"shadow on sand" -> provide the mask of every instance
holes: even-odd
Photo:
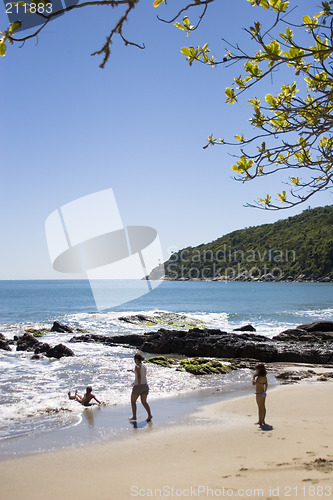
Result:
[[[130,422],[133,426],[134,429],[143,428],[149,426],[151,427],[152,425],[152,421],[147,422],[147,421],[138,422],[136,421],[130,421]]]
[[[267,424],[262,424],[264,425],[260,425],[260,429],[263,431],[271,431],[275,428],[271,425]]]

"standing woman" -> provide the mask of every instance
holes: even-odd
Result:
[[[256,401],[258,406],[258,410],[259,418],[257,424],[261,425],[265,425],[266,409],[265,403],[266,399],[266,394],[268,386],[267,379],[267,372],[265,368],[264,364],[258,364],[255,368],[255,373],[252,382],[255,387]]]
[[[146,374],[146,366],[142,362],[144,361],[144,357],[139,354],[134,354],[135,368],[135,379],[133,387],[131,396],[132,416],[128,419],[132,421],[137,421],[137,406],[136,402],[139,396],[140,396],[142,404],[146,410],[148,414],[147,422],[151,422],[152,418],[150,407],[147,401],[147,397],[149,392],[149,388],[147,383]]]

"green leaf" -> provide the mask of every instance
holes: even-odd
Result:
[[[244,142],[244,134],[240,135],[236,135],[234,136],[235,138],[236,139],[240,142]]]
[[[291,181],[294,186],[300,185],[299,184],[300,180],[299,177],[295,178],[296,177],[291,177]]]
[[[266,102],[270,105],[274,105],[274,101],[275,103],[273,96],[270,94],[266,94],[265,98]]]
[[[226,88],[225,93],[225,94],[227,97],[226,102],[232,104],[236,102],[235,94],[234,90],[230,88]]]
[[[181,49],[181,53],[187,57],[191,57],[192,53],[191,49],[187,47],[182,47]]]
[[[313,22],[310,16],[306,15],[302,18],[304,24],[307,25],[312,25],[313,23]]]
[[[6,46],[4,42],[2,40],[0,43],[0,57],[5,56],[6,52]]]
[[[178,29],[185,30],[187,29],[181,24],[177,22],[173,24],[175,25],[174,26],[178,28]]]
[[[270,9],[269,8],[269,4],[267,0],[260,0],[260,6],[261,6],[266,10]]]
[[[16,21],[10,25],[10,31],[12,32],[20,28],[22,24],[23,23],[19,20]]]
[[[281,192],[283,193],[278,193],[278,195],[279,199],[283,202],[286,202],[287,200],[286,195],[286,191]]]

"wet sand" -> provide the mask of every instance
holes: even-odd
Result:
[[[62,500],[101,500],[162,497],[181,498],[189,497],[206,498],[222,497],[253,498],[333,498],[333,382],[314,382],[290,386],[282,386],[268,393],[267,400],[267,421],[269,425],[264,430],[253,424],[257,418],[255,400],[253,395],[203,406],[179,425],[170,426],[153,423],[145,425],[142,418],[131,435],[125,438],[82,447],[5,460],[0,463],[1,498],[8,500]],[[139,417],[145,414],[140,410]]]

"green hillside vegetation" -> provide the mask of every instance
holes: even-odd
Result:
[[[180,280],[197,279],[272,280],[318,280],[333,281],[333,205],[306,210],[296,216],[270,224],[238,230],[221,237],[212,242],[194,247],[187,247],[173,254],[165,264],[166,279]]]

